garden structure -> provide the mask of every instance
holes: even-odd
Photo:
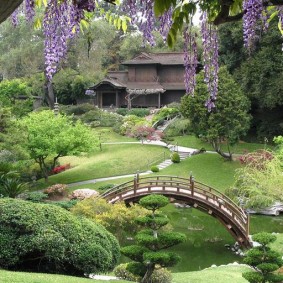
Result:
[[[91,87],[85,93],[94,96],[94,104],[101,108],[114,107],[143,107],[155,107],[159,108],[172,102],[180,102],[181,97],[185,94],[186,90],[184,80],[185,69],[184,66],[184,54],[175,52],[166,52],[162,53],[142,53],[131,60],[123,62],[122,65],[127,66],[129,70],[123,71],[116,71],[108,72],[107,76],[102,81]],[[197,70],[200,71],[200,63]]]
[[[199,182],[196,182],[191,175],[189,179],[173,176],[141,177],[137,174],[133,180],[114,187],[102,194],[101,197],[112,203],[119,201],[123,201],[127,204],[137,202],[140,198],[150,194],[161,194],[170,197],[171,201],[180,201],[190,205],[199,210],[205,211],[210,215],[218,219],[239,244],[247,248],[252,246],[249,237],[249,217],[243,210],[230,199],[222,193],[206,185]]]

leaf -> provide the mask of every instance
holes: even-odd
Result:
[[[41,19],[40,18],[36,18],[34,22],[34,28],[36,29],[40,29],[41,27]]]
[[[154,3],[154,13],[156,17],[158,17],[162,15],[165,11],[166,9],[164,3],[165,5],[165,1],[163,0],[155,0]]]
[[[127,31],[127,22],[125,18],[123,21],[122,19],[122,29],[124,33]]]
[[[89,27],[89,22],[85,21],[87,20],[82,19],[80,23],[80,24],[82,27],[83,28],[88,29]]]
[[[122,19],[119,17],[117,21],[117,26],[118,30],[120,30],[122,22]]]

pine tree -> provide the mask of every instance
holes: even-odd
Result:
[[[137,217],[136,222],[145,228],[138,233],[135,238],[136,242],[136,245],[127,246],[121,249],[121,253],[133,260],[133,262],[129,263],[127,267],[128,271],[134,274],[142,277],[141,283],[150,283],[152,274],[157,266],[166,267],[173,266],[180,260],[179,256],[172,252],[167,252],[163,250],[183,242],[186,240],[185,235],[181,233],[164,231],[161,228],[168,224],[169,220],[165,215],[156,211],[168,204],[169,200],[165,196],[159,195],[149,195],[141,199],[139,203],[140,205],[150,211],[145,217]]]

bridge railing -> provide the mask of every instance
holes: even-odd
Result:
[[[114,200],[125,197],[131,190],[134,196],[141,194],[142,191],[149,192],[157,192],[157,187],[161,194],[163,190],[167,190],[167,194],[169,189],[176,191],[177,195],[189,196],[193,199],[205,202],[219,210],[220,210],[230,218],[237,222],[243,231],[246,232],[249,230],[249,221],[247,216],[243,210],[235,203],[221,192],[211,187],[199,182],[194,181],[193,177],[187,178],[163,175],[154,177],[150,176],[140,177],[138,173],[133,180],[124,183],[110,189],[101,195],[101,197]]]

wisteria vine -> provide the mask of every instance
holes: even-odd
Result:
[[[193,34],[191,24],[190,27],[186,27],[184,31],[184,64],[185,70],[184,79],[186,90],[186,94],[189,94],[194,95],[194,92],[196,84],[196,74],[198,61],[197,54],[197,44],[196,42],[197,34],[194,33]]]
[[[210,24],[209,24],[206,11],[201,16],[201,29],[203,48],[203,52],[204,74],[204,80],[207,85],[209,94],[209,98],[207,100],[205,104],[210,112],[215,106],[215,101],[217,97],[218,89],[218,73],[219,69],[218,60],[218,36],[216,27]]]
[[[57,71],[61,60],[66,56],[67,52],[68,40],[74,37],[78,32],[80,28],[80,22],[85,16],[85,11],[92,12],[96,9],[96,0],[48,0],[43,22],[43,30],[45,37],[45,47],[44,51],[46,68],[44,73],[50,82]],[[160,17],[156,18],[154,14],[154,0],[124,0],[122,3],[122,10],[131,17],[132,22],[143,34],[144,40],[154,46],[155,42],[153,31],[159,31],[165,41],[172,25],[173,7],[171,7]],[[203,50],[204,80],[208,87],[209,97],[205,104],[209,111],[214,108],[218,90],[218,39],[216,27],[208,21],[208,11],[203,11],[201,18],[201,31]],[[243,34],[245,47],[251,52],[258,37],[258,31],[262,30],[266,32],[269,22],[268,0],[243,0]],[[193,95],[196,83],[197,53],[196,35],[192,30],[192,24],[183,31],[184,41],[184,63],[185,73],[184,78],[186,89],[186,93]],[[33,22],[35,15],[35,0],[24,0],[24,6],[23,10],[29,23]],[[281,28],[283,31],[283,5],[277,7],[278,17],[281,24]],[[20,10],[19,7],[11,16],[12,25],[17,25],[18,21],[18,14]],[[192,14],[189,14],[188,17],[191,24]]]

